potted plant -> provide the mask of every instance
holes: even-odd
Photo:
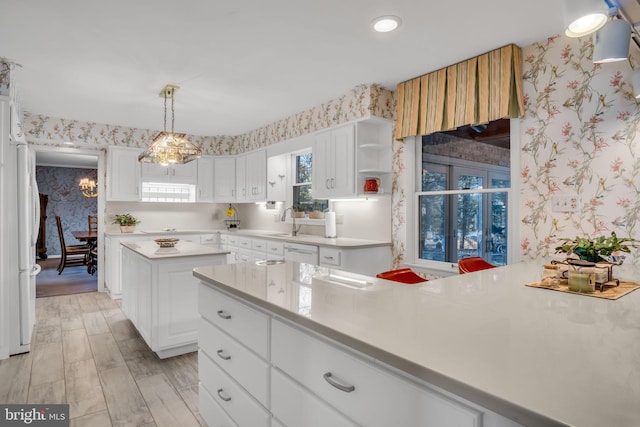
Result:
[[[294,206],[294,211],[295,211],[293,215],[296,218],[305,218],[305,209],[304,205],[300,205],[302,204]]]
[[[324,218],[324,214],[320,203],[316,201],[313,205],[313,209],[308,215],[310,219],[322,219]]]
[[[118,224],[122,233],[132,233],[135,229],[135,227],[140,221],[128,213],[124,214],[116,214],[115,217],[114,224]]]
[[[623,257],[619,257],[617,253],[621,252],[630,253],[632,248],[636,247],[637,240],[630,238],[618,238],[613,231],[610,236],[599,236],[593,239],[586,237],[577,237],[574,239],[562,239],[561,245],[555,248],[557,253],[566,253],[568,256],[574,254],[583,260],[596,263],[606,261],[617,263],[621,263]]]

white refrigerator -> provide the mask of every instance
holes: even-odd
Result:
[[[28,352],[35,323],[35,286],[36,276],[41,270],[35,259],[35,248],[38,236],[40,211],[38,190],[35,175],[35,154],[28,146],[19,126],[17,114],[6,106],[11,104],[6,101],[0,101],[4,105],[0,108],[3,124],[0,128],[3,134],[2,141],[2,203],[0,207],[2,227],[2,294],[5,298],[3,314],[0,319],[3,323],[10,355]],[[9,126],[7,126],[7,110],[9,110]]]

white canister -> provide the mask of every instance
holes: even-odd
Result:
[[[337,236],[336,225],[336,216],[335,212],[329,211],[330,212],[325,212],[325,237],[329,238],[333,238]]]

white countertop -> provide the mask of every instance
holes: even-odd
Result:
[[[287,262],[279,265],[263,266],[250,263],[195,268],[194,275],[202,280],[376,358],[408,373],[528,426],[552,425],[640,427],[640,289],[614,301],[523,286],[540,278],[542,271],[541,263],[524,263],[412,285],[408,285],[302,264]],[[328,278],[329,274],[347,276],[370,283],[361,289],[346,285],[350,280]],[[273,277],[287,277],[277,289],[266,285]],[[265,269],[266,275],[249,273]]]
[[[172,248],[162,248],[158,246],[154,240],[144,241],[126,242],[120,243],[125,247],[149,259],[160,259],[181,257],[204,256],[219,255],[224,256],[230,252],[215,248],[190,242],[180,241]]]
[[[311,244],[320,246],[352,248],[362,248],[382,246],[391,246],[391,241],[383,241],[351,238],[345,237],[327,238],[318,235],[302,234],[294,237],[288,233],[269,230],[247,229],[243,229],[235,231],[222,230],[188,229],[176,229],[169,231],[160,229],[156,230],[137,228],[135,232],[131,233],[122,233],[118,231],[114,232],[104,233],[108,236],[126,237],[127,236],[162,236],[223,233],[229,235],[236,235],[254,238],[262,238],[290,242]]]

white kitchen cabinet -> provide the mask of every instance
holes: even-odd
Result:
[[[311,393],[277,369],[272,369],[272,380],[271,395],[272,401],[271,410],[274,416],[279,419],[287,426],[324,427],[328,426],[335,427],[343,426],[348,427],[355,427],[357,424],[349,420],[327,404],[316,397]]]
[[[373,358],[351,350],[274,314],[202,282],[199,286],[200,336],[199,378],[201,387],[208,391],[200,405],[215,403],[238,425],[264,425],[265,417],[273,416],[271,425],[288,426],[348,426],[363,425],[372,426],[481,427],[483,420],[483,412],[421,383],[412,381],[381,365]],[[488,425],[500,425],[493,420]],[[201,407],[201,412],[209,409]]]
[[[356,196],[355,183],[355,125],[351,124],[330,130],[319,132],[314,135],[313,150],[313,171],[312,188],[314,198],[326,199],[330,198],[351,197]]]
[[[141,201],[141,170],[138,155],[143,151],[136,148],[109,146],[107,150],[107,181],[106,185],[107,189],[107,201]]]
[[[105,287],[111,298],[118,299],[122,297],[122,263],[121,259],[122,247],[121,243],[148,239],[151,237],[137,234],[124,234],[116,236],[105,236]]]
[[[197,161],[192,161],[185,164],[172,164],[164,166],[156,163],[143,163],[141,166],[141,171],[142,181],[147,182],[166,182],[173,183],[196,184],[198,178],[197,165]]]
[[[152,351],[162,358],[170,357],[197,350],[198,334],[198,281],[193,275],[193,269],[200,266],[224,264],[226,257],[223,253],[206,255],[176,256],[156,258],[151,259],[142,255],[137,250],[124,246],[122,252],[123,310]],[[145,243],[156,246],[151,242],[136,243],[136,248],[144,247]]]
[[[320,246],[319,251],[319,265],[325,267],[338,269],[370,276],[374,276],[379,272],[391,269],[391,246],[385,246],[340,248]]]
[[[229,156],[224,157],[214,157],[214,201],[217,203],[230,203],[236,201],[236,185],[235,181],[236,177],[236,162],[235,157]]]
[[[196,202],[207,203],[212,203],[214,200],[214,157],[210,156],[201,156],[197,161],[197,181]]]
[[[215,399],[203,385],[199,384],[198,392],[199,406],[199,412],[206,423],[208,427],[237,427],[237,425],[222,408],[216,401]]]
[[[235,201],[239,202],[243,202],[248,200],[248,194],[246,178],[247,160],[245,155],[240,155],[235,158]]]
[[[433,390],[418,386],[378,367],[372,359],[351,353],[316,337],[305,331],[276,319],[272,321],[271,363],[288,375],[291,379],[312,392],[320,400],[329,404],[361,425],[386,427],[391,425],[414,426],[459,426],[478,427],[482,425],[482,413],[476,409],[455,401]]]
[[[287,185],[288,181],[287,178],[290,167],[291,154],[284,154],[282,155],[268,157],[267,162],[267,189],[266,199],[270,201],[286,201]]]
[[[236,157],[235,171],[236,183],[236,202],[253,202],[266,200],[266,169],[267,167],[266,150],[256,150]]]
[[[376,194],[364,192],[364,186],[366,178],[378,178],[380,182],[378,194],[391,194],[392,164],[393,122],[389,120],[381,119],[372,119],[367,121],[357,122],[356,127],[356,190],[359,196],[372,196]]]

